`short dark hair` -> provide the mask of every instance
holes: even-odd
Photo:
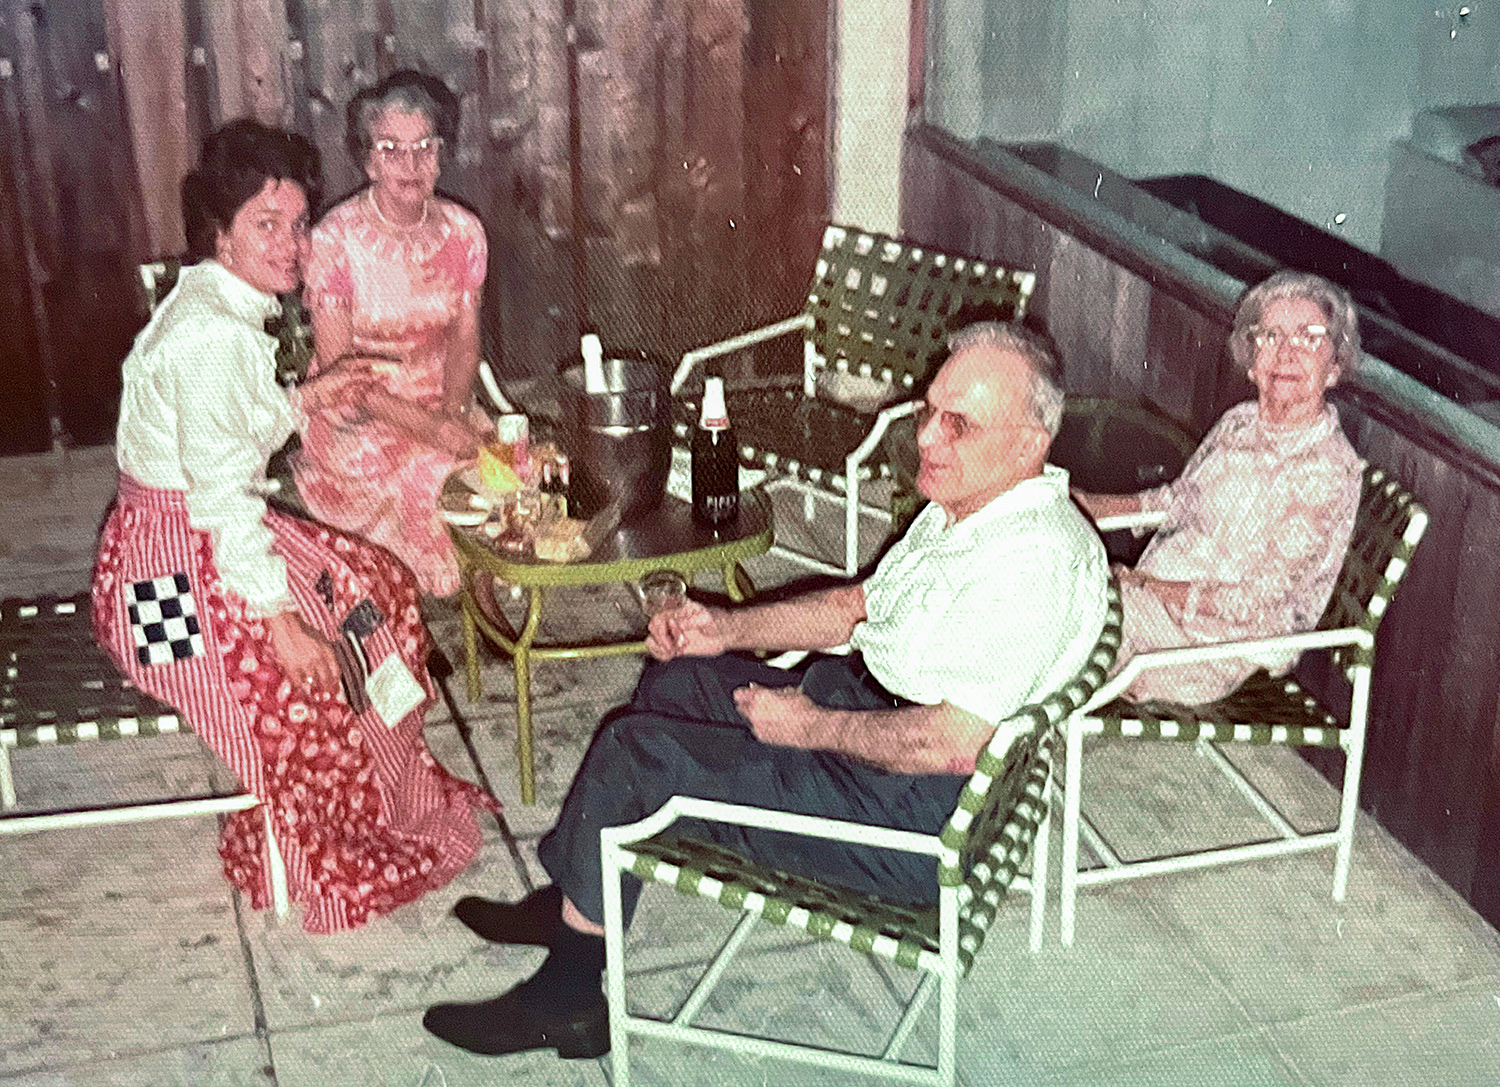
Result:
[[[346,113],[345,146],[358,163],[364,164],[373,146],[370,128],[377,114],[392,107],[425,115],[431,123],[434,133],[450,146],[456,141],[460,115],[460,103],[453,91],[436,76],[410,69],[404,69],[393,73],[373,86],[361,90],[349,102]]]
[[[293,182],[302,189],[311,208],[321,199],[321,168],[317,149],[301,135],[270,127],[252,119],[238,119],[213,131],[204,141],[198,166],[184,177],[180,191],[189,261],[198,261],[215,255],[218,232],[228,230],[241,207],[264,188],[270,179]]]

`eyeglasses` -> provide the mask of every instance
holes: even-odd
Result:
[[[1267,326],[1252,326],[1243,333],[1245,341],[1257,351],[1277,351],[1284,342],[1298,351],[1315,352],[1331,339],[1326,326],[1313,324],[1304,326],[1296,330],[1285,330]]]
[[[939,409],[933,405],[924,403],[914,412],[918,433],[926,429],[928,423],[936,417],[941,436],[945,442],[955,443],[987,430],[1010,429],[1025,429],[1019,424],[998,424],[980,425],[961,413]]]
[[[373,144],[373,149],[386,163],[394,163],[406,158],[420,164],[434,162],[444,142],[441,137],[432,136],[408,143],[389,139],[376,139]]]

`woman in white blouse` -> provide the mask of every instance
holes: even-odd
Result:
[[[1361,490],[1361,462],[1340,427],[1336,409],[1326,401],[1327,391],[1360,363],[1360,342],[1356,308],[1346,291],[1314,275],[1283,270],[1246,292],[1237,309],[1229,348],[1258,390],[1258,399],[1231,407],[1208,433],[1177,481],[1132,495],[1074,494],[1093,517],[1162,510],[1166,517],[1134,569],[1117,567],[1123,598],[1124,637],[1116,668],[1135,654],[1150,650],[1289,634],[1313,629],[1327,605],[1352,533]],[[1147,670],[1129,688],[1131,697],[1201,704],[1226,696],[1260,666],[1281,675],[1294,666],[1295,653],[1252,659],[1232,659]]]
[[[242,119],[208,137],[199,167],[182,182],[183,208],[193,263],[154,314],[127,357],[117,440],[119,494],[101,532],[92,599],[95,637],[136,685],[177,709],[269,809],[293,900],[303,904],[305,929],[324,933],[351,928],[445,883],[473,859],[481,842],[472,807],[495,807],[494,800],[446,774],[427,751],[421,728],[434,691],[424,665],[430,644],[419,614],[415,579],[389,552],[333,529],[268,509],[263,497],[266,459],[322,404],[358,396],[368,377],[356,363],[331,369],[290,394],[274,381],[275,342],[263,325],[279,308],[276,294],[296,289],[307,253],[309,200],[316,198],[320,176],[316,152],[304,138]],[[220,845],[226,876],[260,908],[270,900],[264,818],[258,810],[229,815]]]

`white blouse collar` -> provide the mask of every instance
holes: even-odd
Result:
[[[205,278],[216,288],[231,312],[259,328],[266,319],[280,314],[281,306],[277,296],[260,291],[213,259],[206,259],[184,270],[183,276],[197,275]]]

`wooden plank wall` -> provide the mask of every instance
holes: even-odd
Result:
[[[1500,465],[1484,464],[1434,431],[1429,421],[1367,389],[1348,388],[1338,399],[1346,431],[1362,456],[1391,470],[1425,504],[1433,519],[1395,605],[1380,629],[1362,805],[1492,922],[1500,926],[1500,686],[1495,666],[1500,646]],[[1230,404],[1253,395],[1253,389],[1231,363],[1226,347],[1231,314],[1220,292],[1183,290],[1170,275],[1146,274],[1136,253],[1130,267],[1061,226],[996,188],[943,150],[943,140],[916,133],[907,140],[903,170],[903,231],[914,241],[1038,271],[1038,289],[1031,309],[1060,344],[1069,392],[1108,395],[1153,405],[1200,436]],[[1321,688],[1333,681],[1314,665],[1304,670],[1308,683]],[[1337,781],[1341,758],[1309,758]]]
[[[513,0],[0,0],[0,190],[17,196],[0,211],[0,234],[17,242],[0,262],[0,283],[25,321],[0,360],[5,375],[16,370],[14,402],[64,414],[62,440],[86,444],[111,438],[120,362],[144,316],[133,266],[183,250],[177,186],[210,128],[243,115],[304,132],[321,149],[329,201],[356,190],[364,176],[344,149],[344,109],[356,90],[403,66],[439,74],[462,98],[463,122],[439,188],[475,209],[487,226],[492,259],[482,315],[488,357],[509,377],[530,376],[575,357],[580,326],[597,329],[610,347],[640,349],[664,358],[800,309],[826,215],[827,0]],[[570,155],[568,10],[573,12],[580,147],[576,165]],[[15,429],[28,451],[51,444],[34,420]],[[574,241],[585,251],[582,293],[575,289]],[[759,365],[799,365],[798,355],[761,355]]]
[[[12,311],[5,325],[5,355],[15,351],[7,370],[7,400],[22,409],[22,429],[29,433],[24,405],[41,400],[47,415],[59,420],[58,438],[86,444],[110,440],[119,388],[118,365],[138,325],[133,306],[119,302],[134,296],[134,255],[146,238],[146,217],[135,182],[115,58],[108,45],[102,4],[0,0],[0,142],[5,142],[5,205],[0,216],[16,216],[17,228],[1,285]],[[3,452],[39,451],[35,442],[7,432],[0,437]],[[40,449],[52,445],[51,425]]]
[[[506,375],[525,377],[575,354],[579,324],[599,329],[607,343],[667,356],[798,309],[827,208],[823,169],[827,37],[825,4],[772,0],[643,0],[574,2],[581,208],[575,216],[569,142],[568,7],[557,0],[402,0],[175,0],[148,10],[127,0],[99,0],[115,10],[120,48],[152,63],[126,64],[127,98],[151,105],[130,115],[141,181],[152,215],[151,250],[160,254],[180,247],[174,184],[184,168],[176,143],[193,152],[209,126],[245,114],[306,132],[322,151],[329,201],[357,189],[364,177],[344,149],[344,109],[355,91],[401,66],[437,73],[462,96],[463,118],[458,146],[448,158],[439,188],[472,207],[486,223],[493,255],[484,309],[488,353]],[[579,226],[585,253],[585,298],[575,297],[573,246]],[[795,267],[790,281],[764,272]],[[173,135],[156,132],[164,117]]]

